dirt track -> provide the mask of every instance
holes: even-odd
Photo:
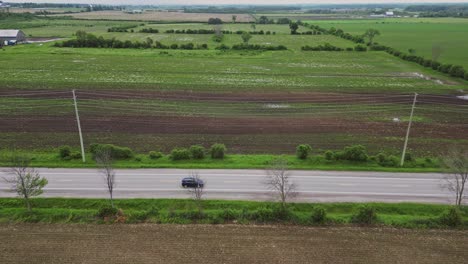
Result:
[[[62,264],[75,263],[260,263],[468,263],[468,253],[465,248],[468,241],[467,231],[406,230],[358,228],[322,228],[259,226],[149,225],[38,225],[0,225],[0,263],[58,263]]]

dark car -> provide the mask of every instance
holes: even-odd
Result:
[[[195,178],[191,177],[186,178],[182,179],[182,184],[181,182],[182,187],[187,188],[198,188],[196,187],[203,188],[204,186],[204,182],[200,179]]]

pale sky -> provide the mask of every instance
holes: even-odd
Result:
[[[122,4],[145,5],[189,5],[193,4],[214,5],[230,4],[249,5],[260,5],[267,4],[274,5],[281,4],[285,5],[298,4],[332,4],[336,3],[341,4],[368,3],[372,4],[387,3],[403,3],[407,4],[412,3],[448,3],[446,2],[455,3],[468,3],[468,0],[393,0],[332,0],[270,0],[2,0],[5,2],[12,2],[19,3],[23,2],[42,3],[72,3],[107,4],[113,4],[118,5]]]

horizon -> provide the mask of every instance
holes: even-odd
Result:
[[[362,0],[334,0],[330,1],[324,0],[297,0],[292,3],[284,3],[284,1],[278,0],[220,0],[216,1],[210,0],[164,0],[160,1],[154,0],[137,0],[133,1],[123,0],[75,0],[71,1],[59,0],[50,0],[46,1],[42,0],[10,0],[2,2],[13,3],[30,3],[69,4],[89,4],[112,5],[137,5],[172,6],[178,6],[182,5],[189,6],[199,5],[218,6],[223,6],[227,5],[236,6],[263,6],[261,5],[270,6],[274,5],[277,6],[312,5],[376,5],[380,4],[387,5],[393,5],[430,4],[468,4],[468,0],[453,0],[449,1],[439,0],[441,1],[435,0],[430,1],[424,0],[414,0],[409,2],[404,0],[395,0],[391,1],[385,0],[376,0],[372,1]]]

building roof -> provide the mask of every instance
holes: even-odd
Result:
[[[0,37],[17,37],[20,31],[21,30],[0,30]]]

